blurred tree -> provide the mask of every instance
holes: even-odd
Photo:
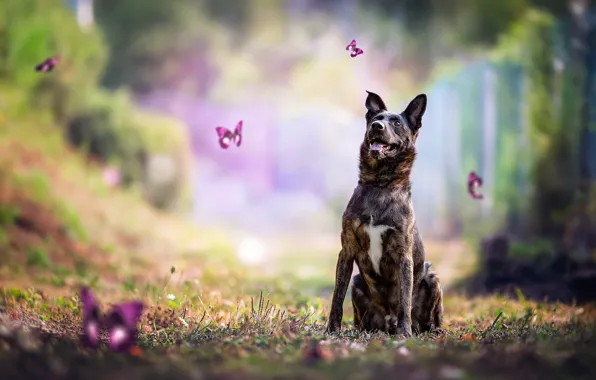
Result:
[[[403,60],[405,67],[420,80],[425,79],[432,69],[434,63],[440,59],[451,56],[456,49],[461,52],[478,47],[490,47],[496,43],[500,35],[510,29],[514,23],[524,16],[526,10],[532,7],[543,9],[557,16],[567,14],[569,8],[564,0],[398,0],[361,0],[361,6],[365,9],[373,8],[379,13],[395,17],[399,20],[408,36],[404,49],[404,54],[408,58]],[[337,1],[337,6],[341,6]]]
[[[201,53],[206,49],[201,38],[207,30],[204,17],[200,12],[201,1],[185,0],[170,1],[156,0],[98,0],[93,4],[97,22],[103,30],[107,40],[111,54],[102,82],[107,88],[116,88],[120,86],[129,86],[136,93],[148,92],[158,88],[167,88],[178,85],[178,74],[201,65]],[[200,71],[194,79],[200,82]]]
[[[211,19],[214,19],[227,26],[240,34],[245,30],[249,5],[247,1],[240,2],[236,0],[204,0],[204,7]]]

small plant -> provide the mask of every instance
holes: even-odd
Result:
[[[136,284],[134,280],[131,280],[133,279],[125,281],[122,285],[122,287],[125,291],[133,293],[134,292],[136,288]]]
[[[78,215],[76,210],[68,203],[61,203],[59,207],[59,211],[60,217],[67,229],[68,234],[72,237],[77,240],[83,241],[87,241],[87,236],[86,232]]]
[[[0,226],[9,226],[14,224],[19,215],[19,210],[17,207],[10,205],[0,205]]]
[[[44,248],[38,247],[27,248],[26,254],[27,260],[27,265],[29,266],[46,268],[50,266],[49,259],[47,253]]]
[[[4,229],[0,228],[0,248],[3,248],[7,246],[9,242],[9,238],[8,235]]]
[[[22,184],[37,200],[41,200],[45,199],[48,195],[50,191],[50,182],[46,174],[42,171],[34,170],[29,173],[26,177],[22,179]]]

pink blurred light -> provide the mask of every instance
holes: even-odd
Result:
[[[110,187],[114,187],[118,185],[120,182],[120,172],[116,169],[112,167],[108,167],[103,169],[103,173],[102,174],[104,182],[104,183]]]

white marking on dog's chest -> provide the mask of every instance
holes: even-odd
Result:
[[[394,229],[393,227],[384,225],[373,225],[373,221],[371,216],[370,224],[365,226],[364,229],[367,233],[369,237],[369,247],[368,254],[372,263],[374,269],[376,273],[380,275],[380,261],[383,254],[383,242],[382,237],[383,233],[390,229]]]

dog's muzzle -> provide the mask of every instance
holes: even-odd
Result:
[[[381,152],[385,151],[388,145],[383,142],[386,141],[386,133],[387,133],[385,125],[382,121],[374,121],[369,125],[368,140],[370,144],[370,150],[373,151]]]
[[[380,132],[384,130],[385,129],[385,125],[382,122],[378,121],[373,121],[375,122],[371,123],[371,130],[376,132]]]

